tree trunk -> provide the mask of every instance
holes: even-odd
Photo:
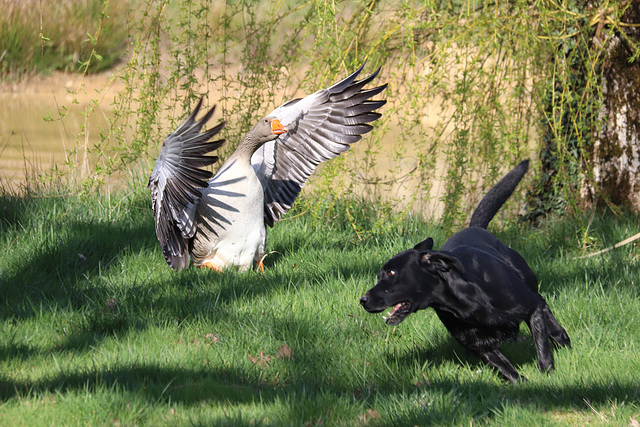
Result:
[[[589,160],[582,188],[582,196],[586,201],[600,205],[604,202],[632,208],[636,212],[640,211],[640,59],[635,57],[640,39],[640,0],[631,0],[629,6],[620,20],[622,24],[605,47],[602,65],[602,87],[603,101],[600,116],[602,127],[594,139],[594,143],[587,147]],[[603,43],[600,39],[600,28],[607,23],[602,21],[596,28],[593,43]]]

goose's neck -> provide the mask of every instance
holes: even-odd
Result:
[[[243,161],[250,162],[251,157],[253,154],[264,142],[255,136],[251,130],[243,138],[233,154],[236,159]]]

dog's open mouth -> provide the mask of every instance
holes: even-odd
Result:
[[[387,317],[383,317],[386,323],[391,326],[395,326],[401,323],[410,313],[409,308],[410,310],[411,304],[408,302],[402,302],[397,304],[393,308],[393,310],[389,313]]]

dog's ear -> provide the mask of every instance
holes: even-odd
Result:
[[[461,273],[465,273],[465,269],[459,258],[448,252],[434,251],[429,251],[420,255],[420,264],[428,268],[433,269],[438,272],[447,272],[453,269],[458,271]]]
[[[434,243],[433,239],[430,237],[414,246],[413,250],[424,251],[431,250],[433,247]]]

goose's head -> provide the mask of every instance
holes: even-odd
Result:
[[[276,139],[280,135],[287,132],[287,128],[281,124],[281,122],[274,116],[266,116],[259,121],[254,127],[251,131],[253,137],[257,139],[261,144]]]

